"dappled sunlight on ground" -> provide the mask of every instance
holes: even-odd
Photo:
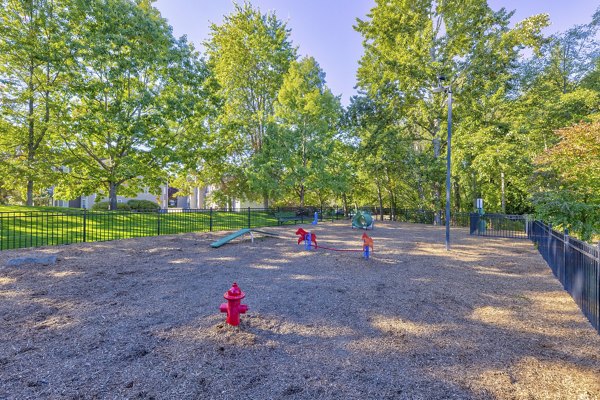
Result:
[[[68,271],[49,271],[47,275],[56,278],[63,278],[70,277],[78,275],[80,275],[84,272],[78,271],[66,270]]]
[[[193,259],[189,258],[181,258],[173,260],[172,260],[167,263],[171,264],[188,264],[193,262]]]
[[[6,285],[13,284],[17,281],[16,280],[15,278],[1,277],[0,278],[0,285]]]
[[[25,296],[24,295],[24,293],[20,291],[14,290],[4,290],[0,291],[0,297],[2,297],[6,299],[13,299],[21,297]]]
[[[596,371],[583,367],[572,368],[571,363],[562,361],[549,361],[532,357],[525,357],[500,369],[488,369],[472,380],[474,387],[495,397],[506,397],[507,392],[512,398],[532,398],[547,399],[562,398],[585,399],[595,399],[600,389],[600,382]],[[566,389],[568,397],[557,396],[557,393]],[[530,387],[536,387],[535,392]],[[460,373],[458,370],[453,373]]]
[[[316,277],[308,275],[298,275],[294,274],[290,276],[291,279],[298,280],[313,280],[317,279]]]
[[[249,265],[249,268],[264,270],[277,270],[281,268],[281,267],[276,266],[272,265]]]
[[[487,306],[477,308],[470,317],[474,320],[493,325],[522,330],[524,326],[523,321],[518,321],[516,317],[516,313],[510,310],[503,308]]]
[[[502,269],[497,267],[490,267],[474,266],[473,268],[476,273],[488,275],[495,275],[495,276],[511,278],[516,279],[523,278],[525,277],[521,274],[506,272]]]
[[[236,257],[228,256],[230,257],[224,256],[220,257],[212,257],[206,260],[209,261],[217,261],[221,262],[236,261],[237,259]]]
[[[360,252],[306,251],[293,234],[298,226],[268,228],[280,237],[236,240],[215,250],[208,245],[228,232],[198,233],[36,249],[0,252],[0,398],[155,398],[224,399],[242,393],[244,398],[264,398],[264,392],[277,399],[438,399],[600,398],[600,338],[528,241],[473,237],[463,228],[451,229],[451,252],[444,249],[444,227],[377,222],[375,229],[366,233],[374,239],[375,250],[367,261]],[[349,220],[303,227],[316,233],[321,246],[345,249],[362,249],[362,230],[351,230]],[[242,302],[250,307],[237,328],[227,325],[219,307],[234,280],[247,295]],[[5,267],[8,259],[47,252],[57,255],[57,265]]]
[[[417,323],[397,318],[393,318],[382,316],[376,316],[372,318],[372,326],[378,329],[385,333],[397,335],[405,335],[405,334],[417,336],[430,336],[440,331],[444,328],[436,324]]]
[[[281,340],[287,336],[295,336],[297,340],[314,339],[331,339],[341,336],[357,336],[356,332],[346,327],[340,326],[333,329],[327,325],[326,321],[322,321],[318,324],[302,324],[291,321],[282,321],[277,317],[255,313],[254,315],[242,315],[242,324],[238,327],[229,326],[224,321],[225,314],[209,316],[194,321],[190,324],[166,330],[158,334],[158,336],[170,339],[201,342],[208,341],[215,343],[226,343],[230,345],[243,347],[248,345],[271,346],[275,344],[279,346],[286,345]]]
[[[291,260],[287,259],[282,259],[284,258],[278,259],[267,258],[269,257],[265,258],[263,258],[261,259],[261,263],[267,264],[280,265],[286,264],[292,262]]]

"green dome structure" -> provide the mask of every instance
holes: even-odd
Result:
[[[373,224],[374,220],[370,212],[358,210],[352,219],[352,228],[365,229],[373,229]]]

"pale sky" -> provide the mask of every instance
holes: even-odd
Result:
[[[357,17],[363,19],[375,4],[374,0],[251,0],[252,4],[263,12],[272,11],[291,28],[291,39],[294,45],[299,48],[299,54],[313,56],[325,72],[327,83],[334,94],[341,95],[343,104],[347,105],[351,96],[355,94],[355,75],[359,60],[362,54],[362,38],[353,28]],[[157,0],[155,5],[172,26],[176,36],[186,35],[199,50],[203,50],[201,43],[208,38],[210,23],[221,23],[223,15],[231,13],[233,9],[232,0]],[[590,23],[593,12],[600,6],[599,0],[487,0],[492,9],[504,8],[516,11],[512,22],[518,22],[532,15],[543,13],[549,14],[552,25],[546,30],[547,34],[563,31],[576,24]]]

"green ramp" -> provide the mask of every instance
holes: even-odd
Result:
[[[210,246],[214,248],[218,248],[234,239],[239,237],[250,232],[251,230],[247,228],[240,230],[225,237],[217,241],[213,242]]]
[[[250,229],[246,228],[240,230],[225,237],[217,241],[212,243],[210,246],[214,248],[218,248],[234,239],[243,235],[251,232],[255,232],[267,235],[278,237],[280,235],[273,233],[267,232],[255,229]]]

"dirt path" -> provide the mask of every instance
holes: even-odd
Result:
[[[376,249],[368,262],[359,253],[305,252],[295,242],[294,227],[268,228],[282,237],[242,240],[215,250],[207,245],[224,234],[191,234],[6,252],[0,252],[0,399],[44,398],[269,399],[600,399],[600,338],[528,241],[471,237],[462,229],[452,230],[453,251],[444,251],[444,228],[380,222],[372,233]],[[217,308],[234,280],[248,294],[244,302],[250,307],[239,329],[227,326]],[[360,248],[360,232],[349,229],[347,222],[309,227],[317,234],[319,243],[327,247]],[[53,266],[5,267],[8,259],[32,254],[57,254],[59,262]]]

